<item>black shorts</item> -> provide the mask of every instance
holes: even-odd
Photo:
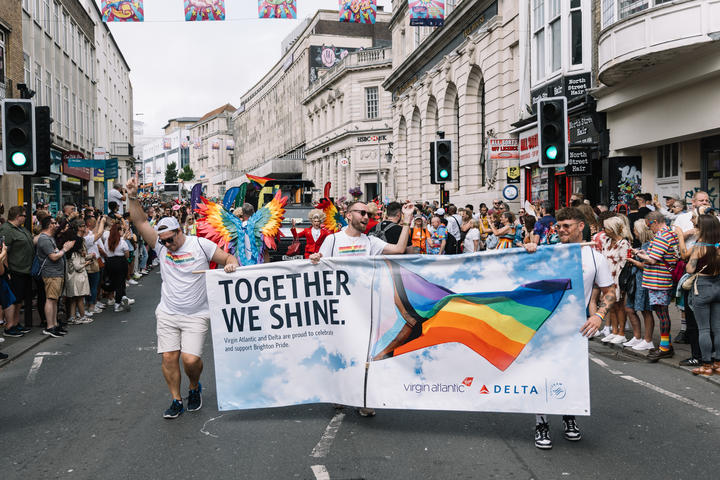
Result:
[[[15,272],[10,272],[9,286],[15,296],[15,304],[23,302],[26,297],[32,297],[32,278],[30,274],[27,274]]]

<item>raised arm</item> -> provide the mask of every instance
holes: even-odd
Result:
[[[391,254],[400,254],[405,253],[408,241],[410,228],[410,223],[412,220],[414,209],[414,205],[411,203],[407,203],[402,208],[402,231],[396,244],[386,244],[382,253],[386,255]]]
[[[131,178],[126,185],[129,212],[131,220],[147,245],[154,248],[157,243],[158,234],[149,223],[146,215],[137,199],[138,178],[138,174],[136,171],[134,178]]]

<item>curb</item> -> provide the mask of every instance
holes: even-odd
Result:
[[[3,349],[5,353],[9,355],[7,359],[0,360],[0,369],[13,361],[29,350],[49,339],[50,337],[41,333],[38,335],[32,335],[36,332],[29,332],[29,333],[19,338]],[[3,345],[10,343],[6,341]]]
[[[716,374],[711,376],[695,375],[691,373],[691,367],[686,367],[680,366],[675,358],[665,359],[661,359],[656,362],[650,362],[647,358],[647,353],[642,353],[631,348],[623,347],[622,345],[618,345],[602,343],[599,339],[592,338],[590,340],[603,347],[608,350],[621,354],[634,357],[649,363],[656,363],[666,365],[682,371],[693,377],[699,378],[716,385],[720,386],[720,374]],[[683,349],[675,349],[676,354],[680,352],[690,354]]]

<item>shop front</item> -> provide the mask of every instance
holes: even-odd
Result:
[[[68,159],[73,158],[85,158],[81,152],[73,151],[67,151],[62,156],[62,171],[61,196],[60,209],[64,203],[73,203],[79,208],[90,201],[88,194],[88,183],[92,177],[92,169],[86,168],[70,167],[68,164]]]

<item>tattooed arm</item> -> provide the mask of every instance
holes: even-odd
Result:
[[[694,274],[697,269],[697,264],[699,259],[703,254],[699,251],[703,249],[702,247],[694,247],[691,254],[690,258],[686,266],[686,272],[690,274]]]
[[[615,288],[615,284],[609,286],[600,288],[602,294],[602,298],[596,312],[588,318],[584,325],[582,326],[580,331],[583,336],[589,337],[595,334],[600,328],[602,326],[603,320],[612,306],[616,301]]]

